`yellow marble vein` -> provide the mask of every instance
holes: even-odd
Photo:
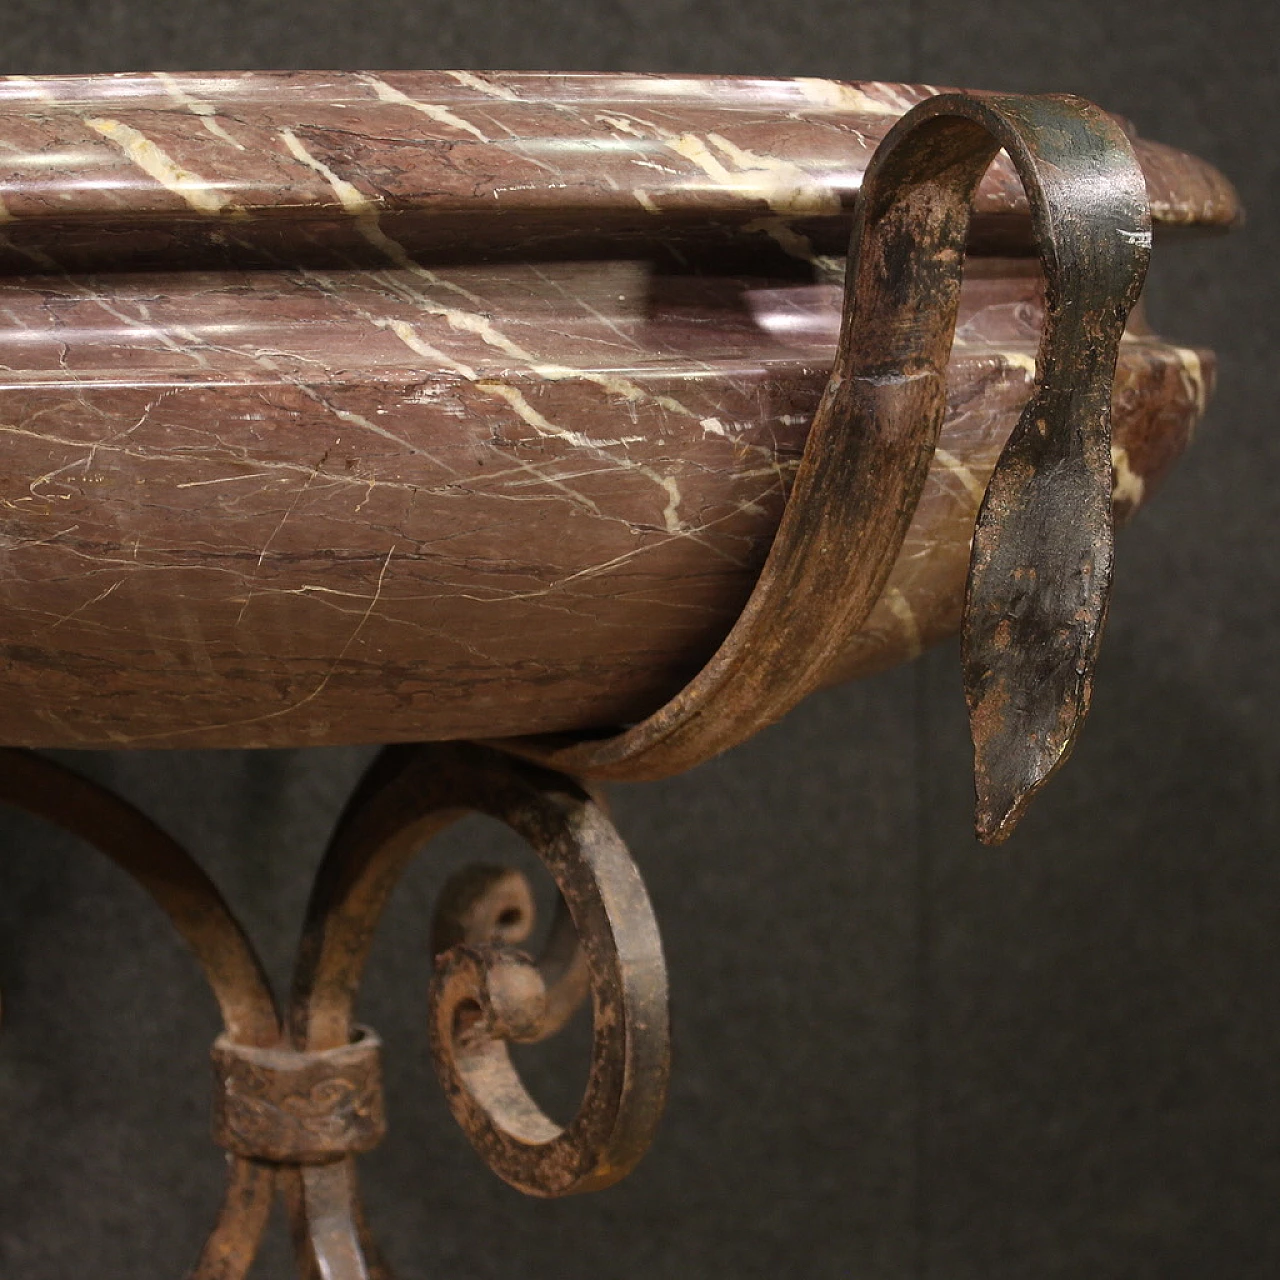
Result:
[[[492,83],[467,71],[448,71],[448,75],[462,85],[486,96],[508,101],[520,101],[519,97],[514,91]]]
[[[216,118],[217,109],[213,104],[195,98],[186,93],[174,76],[165,72],[154,72],[154,76],[164,87],[169,96],[198,118],[203,126],[209,133],[239,150],[244,151],[245,146],[228,133]]]
[[[182,198],[190,207],[203,214],[213,216],[229,213],[243,213],[229,198],[216,190],[211,182],[183,167],[137,129],[118,120],[102,117],[90,117],[85,120],[86,124],[113,144],[135,165],[153,179]]]
[[[1142,502],[1145,489],[1145,482],[1143,477],[1133,470],[1126,450],[1120,446],[1114,445],[1110,448],[1114,479],[1113,490],[1113,500],[1129,502],[1137,506]]]
[[[381,79],[371,74],[363,74],[358,78],[373,88],[379,99],[385,102],[406,106],[427,116],[434,121],[471,134],[481,142],[487,143],[492,140],[472,123],[458,116],[447,108],[439,105],[427,103],[413,98]]]
[[[874,115],[898,115],[902,113],[898,107],[879,101],[852,85],[826,79],[798,77],[793,81],[806,99],[816,105],[828,109]]]
[[[953,454],[941,448],[935,448],[934,456],[946,469],[958,478],[966,490],[976,503],[981,503],[985,494],[984,488],[970,469]]]

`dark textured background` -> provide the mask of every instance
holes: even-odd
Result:
[[[1253,217],[1246,234],[1158,251],[1149,298],[1166,334],[1219,349],[1222,386],[1188,461],[1120,543],[1118,583],[1092,720],[1072,763],[1004,850],[982,851],[969,836],[969,754],[953,648],[890,675],[816,698],[758,741],[680,781],[617,792],[618,817],[651,882],[671,962],[678,1053],[671,1106],[655,1149],[628,1183],[602,1195],[553,1204],[524,1201],[484,1171],[451,1124],[424,1056],[425,929],[442,859],[416,867],[381,935],[363,1014],[388,1040],[393,1136],[364,1164],[373,1217],[403,1277],[634,1280],[668,1277],[855,1277],[859,1280],[1274,1277],[1280,1274],[1280,858],[1277,637],[1276,220],[1280,55],[1278,8],[1261,0],[996,0],[960,7],[939,1],[579,0],[569,3],[314,0],[6,0],[0,11],[0,72],[258,67],[625,69],[824,75],[1084,94],[1216,162],[1237,182]],[[214,1030],[213,1004],[161,920],[121,876],[60,837],[4,815],[0,869],[0,1128],[0,1276],[5,1280],[168,1280],[181,1274],[216,1203],[220,1162],[207,1146],[206,1045]],[[76,766],[114,784],[195,847],[282,973],[319,847],[367,751],[70,756]],[[564,1106],[577,1063],[574,1045],[542,1049],[542,1086]],[[502,834],[474,825],[452,835],[443,860],[507,847]],[[278,1241],[259,1274],[287,1275]]]

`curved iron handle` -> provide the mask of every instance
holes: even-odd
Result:
[[[678,773],[749,738],[815,690],[880,596],[919,499],[946,408],[946,368],[953,340],[972,196],[998,149],[1006,149],[1027,192],[1046,283],[1046,317],[1032,398],[1002,453],[977,520],[964,615],[964,674],[974,740],[978,835],[993,844],[1007,836],[1031,797],[1067,755],[1084,718],[1111,581],[1110,393],[1121,335],[1144,278],[1150,247],[1150,217],[1142,171],[1120,126],[1096,106],[1075,97],[946,93],[910,110],[885,137],[867,169],[855,214],[838,353],[769,556],[744,610],[717,652],[681,692],[644,721],[610,737],[508,739],[494,745],[583,778],[639,781]]]

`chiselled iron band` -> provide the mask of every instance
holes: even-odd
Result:
[[[971,198],[997,149],[1008,151],[1026,187],[1046,281],[1047,316],[1033,397],[1002,454],[977,522],[965,612],[965,675],[977,755],[980,836],[999,840],[1071,746],[1085,711],[1111,575],[1109,397],[1120,335],[1142,281],[1150,239],[1142,175],[1119,125],[1080,99],[942,95],[906,113],[875,153],[856,210],[838,355],[766,566],[737,624],[702,672],[663,709],[615,737],[390,748],[376,760],[342,816],[312,890],[288,1009],[278,1006],[250,944],[213,884],[179,845],[121,800],[45,760],[16,751],[0,752],[0,799],[56,822],[96,845],[149,890],[195,953],[218,1000],[226,1030],[215,1046],[215,1138],[232,1155],[223,1207],[194,1272],[200,1280],[240,1280],[252,1264],[276,1193],[288,1201],[302,1275],[333,1280],[390,1279],[363,1219],[353,1157],[377,1143],[384,1128],[378,1038],[355,1024],[355,1005],[375,928],[400,874],[429,839],[466,812],[486,814],[510,825],[536,852],[559,888],[561,911],[538,958],[517,949],[532,929],[533,897],[522,877],[501,868],[474,868],[447,885],[433,931],[432,1052],[454,1115],[494,1172],[531,1195],[561,1195],[606,1186],[632,1170],[651,1140],[665,1097],[669,1061],[666,970],[644,884],[588,779],[656,777],[683,769],[752,735],[813,689],[872,607],[899,552],[941,427]],[[595,1015],[591,1072],[577,1116],[564,1128],[547,1119],[518,1081],[506,1045],[553,1035],[589,994]]]
[[[291,1048],[239,1045],[224,1035],[216,1040],[211,1053],[214,1076],[213,1139],[219,1146],[246,1159],[295,1164],[322,1163],[337,1158],[370,1150],[385,1136],[386,1121],[382,1082],[380,1039],[368,1028],[359,1028],[352,1044],[325,1051],[301,1051]]]

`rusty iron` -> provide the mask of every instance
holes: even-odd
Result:
[[[432,935],[432,954],[439,956],[457,946],[477,946],[496,943],[513,948],[531,936],[536,911],[529,879],[516,869],[481,864],[461,870],[447,882],[438,900]],[[557,900],[556,914],[536,964],[543,990],[537,1024],[529,1028],[525,1043],[541,1041],[561,1030],[591,992],[586,956],[563,896]]]
[[[869,166],[856,210],[839,353],[770,556],[737,625],[701,673],[654,716],[609,738],[465,742],[388,748],[375,760],[341,816],[312,888],[288,1005],[277,1003],[250,943],[214,885],[185,850],[126,802],[48,760],[15,750],[0,751],[0,799],[72,831],[100,849],[145,887],[192,949],[219,1003],[225,1030],[214,1045],[214,1137],[230,1154],[223,1206],[192,1274],[200,1280],[237,1280],[248,1273],[277,1193],[289,1208],[300,1274],[311,1280],[391,1280],[363,1215],[354,1157],[377,1143],[385,1127],[377,1035],[355,1023],[354,1010],[375,928],[404,869],[431,838],[469,811],[504,821],[533,848],[559,889],[557,915],[537,959],[520,949],[534,927],[534,893],[521,873],[490,865],[467,869],[446,883],[431,931],[435,968],[429,1014],[433,1057],[453,1114],[490,1169],[530,1195],[563,1195],[607,1186],[631,1171],[651,1141],[665,1098],[670,1059],[666,973],[656,922],[639,873],[592,784],[597,779],[656,777],[687,768],[757,732],[817,686],[876,600],[904,538],[938,436],[972,197],[994,154],[1007,150],[1026,188],[1046,282],[1047,316],[1032,400],[1000,458],[975,533],[965,615],[964,667],[976,752],[979,836],[999,841],[1070,749],[1085,713],[1112,568],[1108,399],[1120,335],[1145,271],[1150,232],[1141,172],[1118,125],[1081,99],[941,94],[907,113],[884,140]],[[551,1122],[522,1087],[507,1045],[540,1041],[560,1030],[589,995],[595,1017],[590,1074],[578,1112],[566,1127]]]
[[[218,1003],[226,1034],[237,1044],[265,1049],[281,1044],[281,1026],[275,998],[253,948],[216,887],[180,845],[126,801],[56,763],[22,750],[0,749],[0,801],[61,827],[98,849],[135,880],[161,908],[192,951]],[[227,1183],[218,1217],[192,1274],[200,1280],[238,1280],[248,1272],[266,1227],[275,1193],[276,1167],[235,1154],[228,1161]]]
[[[259,1161],[295,1164],[323,1163],[344,1155],[372,1150],[386,1134],[386,1120],[382,1089],[380,1039],[367,1028],[358,1028],[349,1044],[323,1052],[236,1044],[227,1034],[216,1039],[211,1054],[215,1078],[213,1141],[236,1155]]]
[[[351,1017],[372,933],[401,871],[432,836],[469,811],[506,822],[534,846],[561,890],[561,906],[537,965],[514,946],[534,927],[532,892],[520,873],[488,866],[452,879],[437,912],[433,949],[437,951],[431,1013],[435,1058],[455,1116],[495,1172],[531,1195],[555,1196],[602,1187],[627,1174],[647,1149],[664,1105],[669,1059],[666,974],[657,927],[639,874],[602,804],[574,780],[483,746],[461,743],[389,749],[375,760],[338,825],[308,910],[289,1012],[282,1017],[250,944],[219,892],[186,851],[129,804],[50,760],[22,751],[0,751],[0,800],[61,826],[98,848],[145,887],[193,950],[218,1001],[226,1028],[213,1045],[213,1136],[231,1156],[222,1209],[191,1276],[198,1280],[238,1280],[249,1273],[277,1193],[289,1205],[300,1275],[335,1280],[391,1279],[367,1228],[353,1158],[377,1144],[385,1130],[379,1038]],[[560,1028],[589,994],[594,1005],[595,1031],[590,1075],[578,1116],[562,1131],[536,1111],[506,1058],[504,1040],[543,1040]]]
[[[1031,797],[1068,753],[1084,720],[1110,584],[1112,534],[1109,401],[1120,337],[1142,285],[1150,248],[1150,216],[1141,169],[1119,124],[1091,103],[1075,97],[945,93],[906,112],[881,143],[865,173],[850,244],[842,330],[835,364],[768,558],[735,626],[707,664],[679,694],[645,720],[610,737],[521,739],[501,745],[576,776],[606,780],[652,779],[683,771],[755,735],[824,683],[847,640],[864,622],[883,590],[921,492],[946,409],[946,368],[954,333],[972,200],[984,173],[1000,148],[1006,149],[1026,189],[1046,283],[1046,321],[1037,360],[1036,389],[998,463],[977,522],[964,619],[964,673],[976,754],[977,835],[990,843],[1006,838]]]
[[[453,943],[439,955],[431,1000],[432,1051],[455,1117],[498,1175],[534,1195],[557,1195],[606,1185],[629,1172],[649,1143],[665,1095],[667,1060],[666,976],[657,929],[640,877],[601,804],[574,780],[474,743],[389,750],[337,830],[309,906],[291,1010],[295,1042],[317,1050],[346,1042],[351,1034],[353,1001],[377,918],[404,866],[423,842],[466,808],[510,824],[537,852],[555,881],[579,947],[568,946],[565,926],[554,927],[540,967],[498,938],[485,937],[486,909],[456,912],[449,901],[434,930],[439,943]],[[591,1070],[579,1115],[562,1131],[538,1111],[511,1070],[504,1041],[541,1039],[566,1021],[583,989],[583,967],[594,1005],[595,1027]]]

